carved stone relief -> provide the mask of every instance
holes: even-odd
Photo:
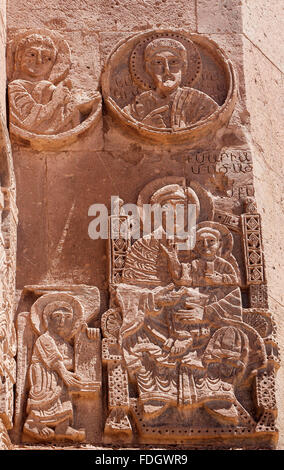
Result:
[[[110,275],[110,309],[102,315],[103,349],[103,361],[107,364],[108,378],[108,415],[105,422],[104,442],[123,441],[176,443],[197,442],[206,436],[207,442],[219,435],[228,442],[236,442],[244,437],[254,439],[257,433],[272,441],[276,438],[275,418],[276,414],[274,391],[267,397],[269,387],[275,388],[273,383],[278,357],[277,343],[271,337],[275,329],[271,315],[267,308],[245,308],[242,301],[239,262],[234,255],[234,233],[242,239],[240,223],[226,223],[215,222],[214,203],[209,193],[196,182],[187,185],[184,178],[169,177],[152,181],[140,193],[137,204],[142,209],[140,214],[143,222],[143,203],[177,204],[195,203],[197,216],[196,244],[193,250],[177,251],[178,236],[168,241],[163,224],[129,245],[130,235],[117,233],[115,243],[122,247],[118,277]],[[114,259],[112,246],[109,245],[110,259]],[[121,225],[125,220],[126,215],[121,215]]]
[[[47,30],[30,30],[19,33],[10,43],[8,50],[8,75],[9,83],[8,90],[10,113],[10,132],[19,142],[26,143],[37,149],[48,148],[56,148],[74,141],[88,129],[99,121],[101,110],[101,100],[100,93],[95,91],[91,96],[82,90],[73,90],[69,76],[71,64],[71,56],[70,49],[66,41],[57,33]]]
[[[201,138],[204,134],[208,135],[224,125],[230,117],[236,100],[236,89],[235,78],[232,66],[221,50],[215,43],[197,35],[190,35],[186,32],[171,30],[157,30],[135,35],[120,43],[110,56],[106,65],[102,83],[104,99],[109,110],[125,125],[129,126],[148,138],[161,141],[180,142],[185,139]]]
[[[277,440],[275,388],[275,374],[280,365],[275,322],[269,309],[261,231],[261,221],[256,205],[252,175],[252,157],[250,149],[218,146],[214,140],[219,130],[227,126],[235,107],[237,96],[236,76],[231,63],[217,44],[201,35],[163,29],[136,34],[119,43],[108,58],[102,77],[102,88],[106,109],[117,121],[127,136],[132,132],[141,148],[145,141],[169,144],[169,167],[156,166],[153,174],[161,174],[156,180],[143,171],[129,192],[136,201],[140,219],[138,230],[146,226],[145,205],[170,207],[176,216],[177,206],[193,205],[196,220],[194,244],[189,240],[192,233],[181,235],[177,222],[169,239],[163,216],[158,226],[151,220],[147,230],[133,238],[131,217],[123,210],[124,200],[118,199],[119,214],[109,216],[107,254],[94,250],[108,269],[94,272],[103,278],[104,304],[97,287],[79,284],[66,285],[63,272],[60,284],[25,285],[16,312],[17,341],[13,322],[12,299],[4,297],[15,280],[15,253],[9,251],[7,243],[15,232],[16,218],[14,194],[6,183],[0,194],[0,211],[6,209],[0,232],[0,446],[9,447],[9,430],[14,443],[31,445],[140,444],[185,444],[205,448],[220,439],[227,448],[242,448],[243,442],[252,447],[259,442],[271,448]],[[39,29],[19,32],[8,45],[10,130],[15,141],[38,150],[58,148],[73,141],[97,123],[101,113],[100,93],[89,94],[73,89],[70,79],[71,57],[68,44],[57,32]],[[123,192],[125,183],[119,175],[112,184]],[[71,227],[72,209],[64,230]],[[198,150],[192,151],[191,142],[198,143]],[[17,377],[15,369],[16,340],[17,344]],[[180,153],[175,145],[180,143],[184,146]]]
[[[20,312],[17,317],[18,343],[19,352],[17,362],[17,372],[18,376],[16,401],[15,428],[16,437],[26,442],[51,442],[55,441],[84,442],[100,438],[101,376],[101,350],[100,329],[89,327],[87,323],[98,313],[100,299],[98,289],[86,286],[62,286],[61,289],[55,286],[27,286],[22,297],[26,301],[32,293],[39,297],[31,306],[30,312]],[[86,407],[93,412],[92,420],[95,419],[95,425],[88,422],[89,418],[84,411]]]

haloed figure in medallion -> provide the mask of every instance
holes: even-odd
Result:
[[[189,67],[187,51],[184,45],[175,39],[159,38],[151,41],[145,49],[144,56],[145,69],[147,73],[151,78],[154,84],[154,89],[142,93],[136,96],[133,102],[124,108],[124,111],[140,122],[156,128],[171,128],[176,129],[185,128],[206,118],[215,112],[219,107],[217,103],[210,97],[206,94],[193,88],[182,86],[183,76]]]

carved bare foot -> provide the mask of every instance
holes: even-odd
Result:
[[[174,355],[179,355],[184,354],[187,350],[192,344],[192,338],[187,338],[189,339],[181,340],[176,340],[174,344],[171,349],[171,354]]]
[[[41,426],[37,423],[32,420],[27,420],[24,426],[24,432],[30,436],[35,438],[38,440],[45,440],[43,441],[52,440],[54,437],[54,430],[46,426]]]
[[[59,441],[60,439],[65,440],[69,440],[73,441],[80,442],[84,441],[86,438],[85,430],[82,429],[78,430],[75,429],[70,426],[68,426],[63,430],[61,426],[60,425],[56,428],[55,433],[56,437]]]
[[[81,429],[80,430],[76,430],[73,428],[69,426],[68,427],[66,431],[66,438],[71,440],[74,441],[82,442],[83,441],[86,439],[86,435],[85,430]]]

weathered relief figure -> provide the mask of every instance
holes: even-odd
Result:
[[[37,329],[40,324],[41,331],[45,331],[38,337],[34,345],[29,372],[29,381],[30,385],[27,406],[28,415],[24,425],[24,432],[38,440],[65,439],[73,441],[83,441],[85,437],[85,431],[72,428],[73,416],[73,410],[71,396],[71,392],[78,391],[88,386],[88,382],[84,381],[80,375],[74,372],[74,351],[72,343],[75,334],[82,326],[82,313],[79,307],[75,308],[65,300],[55,300],[47,304],[41,313],[41,319],[35,314],[32,320]]]
[[[115,47],[108,59],[103,71],[102,88],[105,102],[111,113],[125,125],[129,126],[141,135],[160,142],[180,142],[186,139],[188,148],[206,138],[216,140],[216,131],[228,123],[236,101],[236,86],[235,73],[231,64],[217,44],[203,36],[198,38],[184,31],[168,30],[155,30],[132,35]]]
[[[83,92],[73,91],[71,81],[68,76],[70,67],[70,51],[67,43],[60,38],[45,31],[19,35],[10,46],[10,61],[13,63],[10,82],[8,88],[11,129],[14,134],[19,129],[29,132],[26,136],[31,138],[30,134],[49,136],[59,135],[68,131],[79,132],[85,119],[100,109],[100,96],[98,92],[94,92],[92,96],[88,96]]]
[[[193,88],[182,86],[183,75],[192,64],[188,63],[187,51],[184,45],[180,42],[174,39],[168,38],[160,38],[152,40],[146,47],[144,54],[144,63],[146,71],[153,81],[155,89],[140,93],[134,99],[124,110],[134,119],[150,126],[160,128],[171,128],[175,129],[184,128],[206,118],[219,108],[218,104],[210,97],[204,93]]]
[[[178,254],[173,245],[161,246],[168,258],[168,264],[171,272],[176,281],[188,286],[198,287],[207,286],[238,285],[238,276],[233,266],[223,258],[217,255],[221,247],[222,237],[221,233],[216,228],[217,224],[209,222],[207,226],[205,224],[196,231],[196,246],[195,250],[199,256],[190,263],[180,263],[178,259]],[[223,226],[223,231],[229,232]]]
[[[238,266],[232,254],[233,242],[229,230],[218,222],[201,222],[198,226],[195,249],[180,261],[175,246],[179,238],[167,239],[163,222],[159,228],[135,242],[126,257],[121,283],[116,285],[113,306],[120,310],[122,320],[119,330],[119,341],[129,376],[137,385],[139,402],[145,418],[152,419],[163,414],[171,407],[181,411],[196,406],[202,407],[219,422],[238,424],[248,414],[236,398],[235,387],[255,369],[266,363],[263,343],[258,333],[243,322]],[[174,184],[163,187],[152,196],[151,203],[176,206],[188,202],[185,189]],[[199,215],[198,199],[193,190],[187,192],[191,197],[190,203],[195,201]],[[179,229],[176,224],[176,236]]]

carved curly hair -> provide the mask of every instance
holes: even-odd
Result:
[[[21,39],[17,45],[15,55],[15,65],[20,64],[21,62],[22,57],[24,49],[28,46],[35,45],[43,45],[52,51],[52,58],[53,62],[55,61],[58,51],[52,39],[47,36],[43,36],[39,34],[35,33]]]

